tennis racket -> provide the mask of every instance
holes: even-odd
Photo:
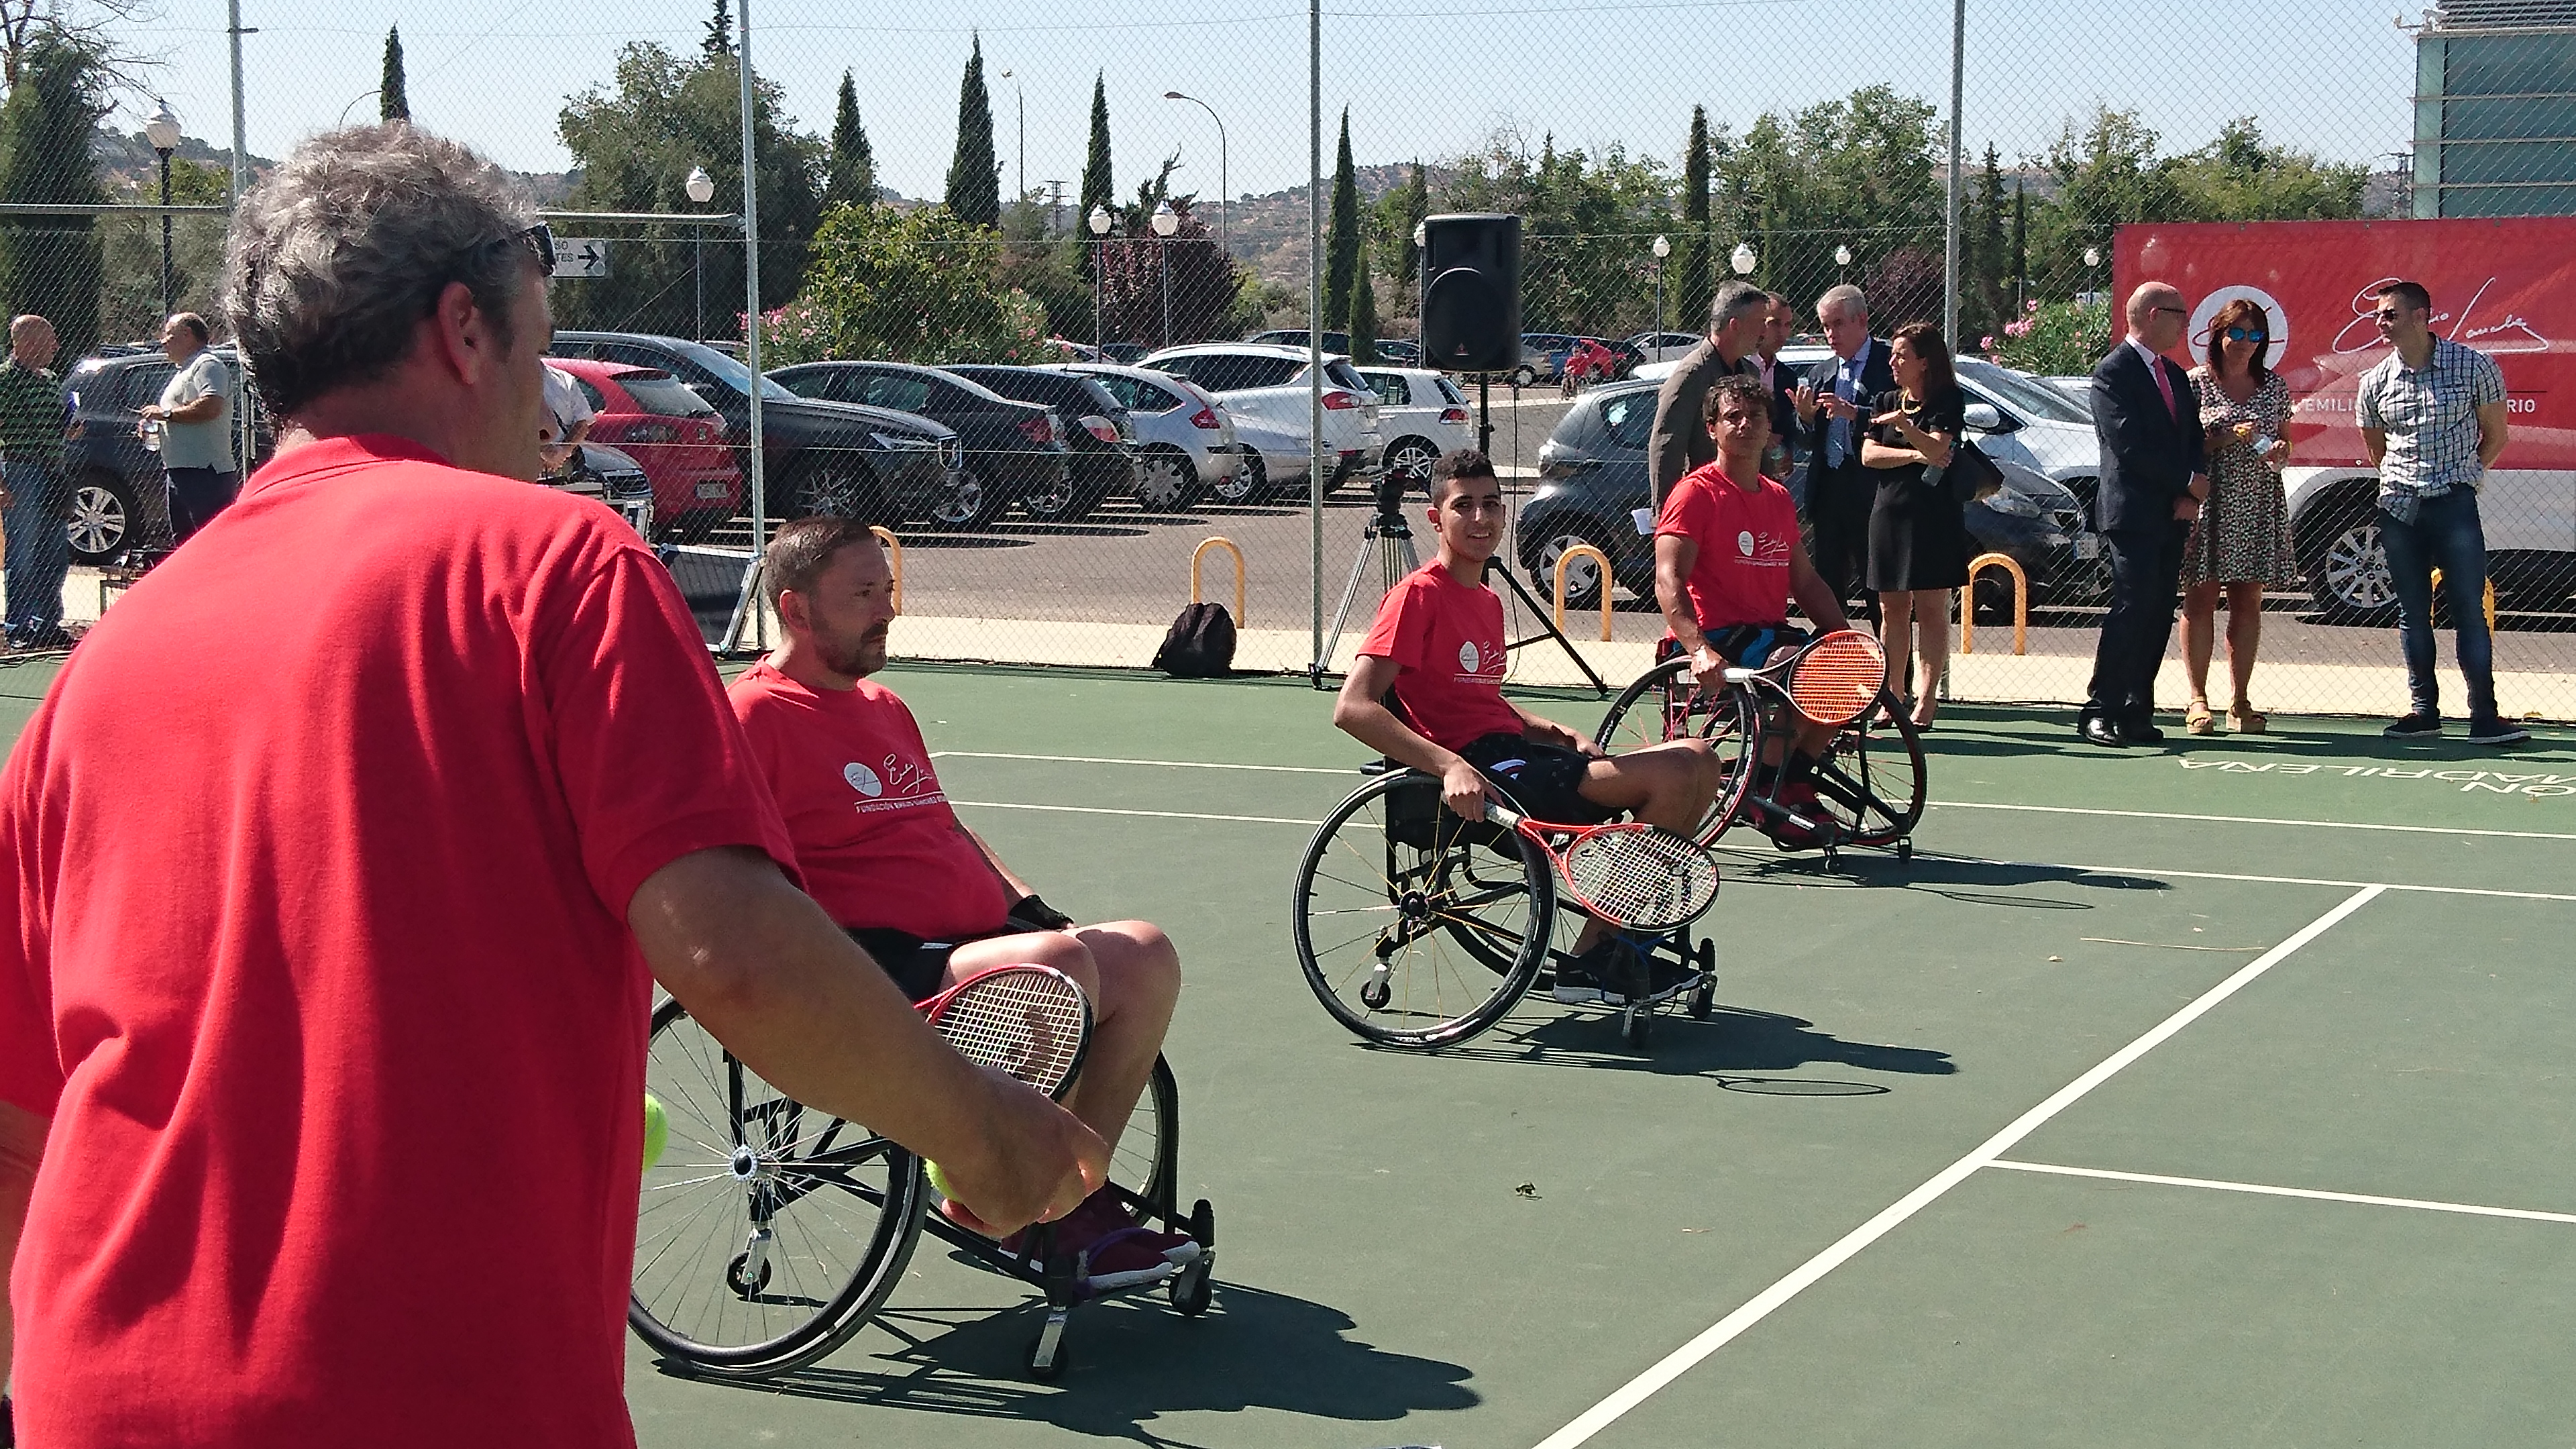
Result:
[[[1741,683],[1758,680],[1783,693],[1800,715],[1819,725],[1842,727],[1867,712],[1885,686],[1887,669],[1884,651],[1878,640],[1863,631],[1845,629],[1823,635],[1757,669],[1731,668],[1725,671],[1727,681]]]
[[[919,1004],[919,1009],[954,1050],[975,1064],[1003,1072],[1059,1101],[1082,1067],[1092,1026],[1092,1009],[1083,988],[1066,974],[1040,964],[998,966],[978,973]]]
[[[1537,823],[1488,799],[1484,818],[1512,829],[1541,848],[1555,864],[1569,894],[1585,911],[1622,928],[1671,929],[1696,918],[1712,905],[1719,891],[1719,868],[1712,854],[1692,839],[1657,826],[1633,822],[1581,827]]]

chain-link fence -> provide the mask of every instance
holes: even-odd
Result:
[[[1029,18],[937,2],[867,26],[812,0],[640,5],[580,30],[469,0],[433,28],[395,36],[390,13],[245,42],[246,170],[311,132],[399,107],[528,174],[570,259],[553,292],[562,357],[603,409],[592,436],[649,478],[659,534],[744,549],[772,522],[814,510],[867,513],[903,545],[905,654],[1144,665],[1191,588],[1240,609],[1242,668],[1341,663],[1401,545],[1369,535],[1371,483],[1484,437],[1510,481],[1518,520],[1503,561],[1533,596],[1521,634],[1566,603],[1572,647],[1613,680],[1639,672],[1661,627],[1637,527],[1652,387],[1632,379],[1696,345],[1716,285],[1737,276],[1784,296],[1795,314],[1775,366],[1814,367],[1819,295],[1844,281],[1866,289],[1877,336],[1918,320],[1946,329],[1977,438],[2007,475],[2001,492],[1963,505],[1977,569],[1946,687],[1964,698],[2080,699],[2108,586],[2092,495],[2102,470],[2084,377],[2118,338],[2117,299],[2143,280],[2172,281],[2192,310],[2191,362],[2225,302],[2256,301],[2291,409],[2280,473],[2227,469],[2258,535],[2228,566],[2264,584],[2258,705],[2367,714],[2403,708],[2393,597],[2353,400],[2379,344],[2368,289],[2398,275],[2432,286],[2436,331],[2498,359],[2513,437],[2483,491],[2504,708],[2576,719],[2576,469],[2554,379],[2576,209],[2576,6],[2464,0],[2395,25],[2359,0],[2302,6],[2167,0],[2115,12],[2024,3],[1481,4],[1465,12],[1339,0],[1328,10],[1097,10]],[[230,110],[222,31],[117,26],[69,91],[15,62],[2,203],[92,206],[159,202],[161,156],[135,122],[163,96],[194,118]],[[164,308],[159,218],[105,210],[83,224],[14,212],[1,221],[12,310],[54,314],[73,357],[140,400],[152,365],[110,355],[151,332]],[[1523,363],[1487,380],[1418,372],[1420,218],[1458,210],[1521,215]],[[211,311],[220,220],[181,213],[171,227],[169,305]],[[173,148],[173,203],[220,205],[232,149],[189,136]],[[2226,609],[2177,629],[2177,659],[2206,628],[2222,708],[2230,640],[2252,642]],[[121,497],[138,543],[155,537],[146,457]],[[1568,649],[1524,649],[1524,678],[1573,678]],[[1314,375],[1303,353],[1314,323],[1336,360]],[[1338,653],[1322,643],[1346,591],[1354,600]],[[1778,464],[1803,489],[1802,445]]]

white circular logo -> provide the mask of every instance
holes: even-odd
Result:
[[[1740,555],[1748,558],[1752,557],[1755,551],[1755,539],[1753,533],[1749,531],[1741,531],[1737,539]]]
[[[872,798],[882,795],[884,788],[882,779],[864,763],[852,762],[845,766],[844,777],[849,785],[863,795]]]
[[[1461,644],[1458,657],[1461,669],[1471,674],[1479,671],[1480,658],[1477,646],[1472,640]]]
[[[2214,316],[2223,306],[2240,299],[2248,300],[2263,309],[2266,317],[2269,351],[2265,356],[2266,366],[2279,368],[2286,358],[2291,326],[2286,310],[2271,294],[2259,287],[2239,284],[2218,287],[2201,300],[2193,310],[2186,339],[2187,350],[2196,359],[2205,357]]]

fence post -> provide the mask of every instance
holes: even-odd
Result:
[[[1612,577],[1609,559],[1599,549],[1585,544],[1575,544],[1564,550],[1556,562],[1554,574],[1554,624],[1559,633],[1563,632],[1565,621],[1567,569],[1570,562],[1578,556],[1588,556],[1595,561],[1599,572],[1600,598],[1601,640],[1605,642],[1612,640]]]
[[[893,531],[881,525],[872,525],[869,530],[885,547],[889,555],[891,578],[891,591],[890,600],[893,612],[899,616],[902,612],[903,566],[903,546]]]
[[[2025,571],[2015,560],[2001,553],[1986,553],[1971,561],[1963,597],[1960,654],[1973,653],[1975,625],[1975,584],[1978,573],[1989,567],[1999,567],[2006,571],[2014,584],[2014,638],[2013,653],[2017,656],[2026,654],[2028,621],[2028,583]]]
[[[1190,601],[1195,604],[1201,601],[1201,565],[1204,554],[1211,548],[1222,547],[1232,555],[1235,574],[1235,619],[1239,628],[1244,624],[1246,611],[1246,566],[1242,549],[1225,536],[1210,536],[1194,549],[1190,563]]]

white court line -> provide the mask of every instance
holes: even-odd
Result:
[[[1983,810],[2167,820],[2201,823],[2231,823],[2333,829],[2570,841],[2576,841],[2576,833],[2568,833],[2330,821],[2284,818],[2235,816],[1959,801],[1933,801],[1928,808]]]
[[[2124,1172],[1996,1159],[1986,1164],[1989,1168],[2024,1172],[2344,1203],[2395,1207],[2478,1216],[2576,1224],[2576,1214],[2496,1207],[2162,1175]]]
[[[2382,893],[2382,886],[2362,889],[2214,987],[1996,1133],[1984,1143],[1754,1297],[1540,1443],[1537,1449],[1574,1449],[1940,1197],[2106,1081]]]
[[[1137,766],[1351,776],[1359,774],[1357,767],[1337,769],[1267,765],[1093,757],[1071,757],[1031,754],[959,751],[934,751],[930,758],[976,758],[1039,762]]]
[[[1320,825],[1320,821],[1276,817],[1135,810],[1010,802],[988,802],[951,800],[952,805],[982,808],[1186,820],[1293,825],[1312,827]]]

